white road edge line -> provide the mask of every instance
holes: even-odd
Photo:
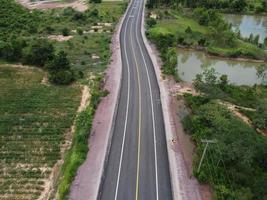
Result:
[[[156,185],[156,200],[160,199],[159,198],[158,183],[158,175],[157,158],[157,153],[156,136],[155,122],[154,107],[152,95],[151,82],[150,76],[148,72],[148,69],[146,61],[144,57],[143,51],[141,47],[140,42],[137,36],[137,27],[139,26],[136,26],[135,33],[136,39],[141,53],[143,58],[146,69],[146,74],[148,79],[150,94],[151,108],[152,112],[153,132],[154,145],[155,163],[155,167]],[[143,3],[142,3],[138,10],[137,23],[135,24],[137,24],[140,17],[140,8],[143,8]],[[142,27],[142,24],[141,25]]]
[[[129,62],[126,50],[126,32],[128,24],[130,17],[128,17],[125,25],[124,38],[124,45],[125,43],[124,51],[126,59],[127,66],[128,78],[127,77],[128,85],[127,102],[126,111],[126,115],[124,127],[123,139],[121,149],[120,160],[119,164],[119,168],[118,173],[116,186],[115,195],[114,199],[117,200],[118,191],[120,179],[121,168],[122,164],[122,160],[124,152],[125,138],[127,126],[128,120],[129,105],[130,87],[130,77]],[[129,10],[129,12],[132,12],[132,10]]]

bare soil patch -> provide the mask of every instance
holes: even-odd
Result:
[[[48,36],[48,39],[53,40],[60,41],[58,42],[67,41],[73,38],[73,36],[69,36],[57,35],[52,35]]]
[[[40,1],[32,2],[29,0],[15,0],[19,3],[25,7],[29,9],[47,9],[62,8],[71,7],[76,10],[82,12],[84,12],[88,7],[85,0],[73,0],[73,1],[68,3],[56,1],[50,0]]]
[[[81,112],[85,110],[85,109],[89,104],[90,96],[91,98],[89,87],[87,86],[85,86],[83,87],[82,96],[79,108],[78,107],[78,112]]]
[[[218,103],[225,106],[228,109],[236,116],[242,120],[244,122],[250,126],[252,126],[252,121],[245,115],[241,112],[240,113],[240,109],[250,111],[256,112],[256,110],[252,108],[249,108],[235,105],[228,102],[218,100]],[[258,128],[256,128],[256,131],[260,134],[264,136],[267,136],[267,132],[264,130],[262,130]]]

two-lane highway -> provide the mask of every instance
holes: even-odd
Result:
[[[163,118],[159,89],[156,77],[152,63],[143,41],[141,34],[142,19],[144,6],[144,0],[132,0],[121,29],[120,38],[122,61],[123,66],[122,73],[121,88],[115,124],[107,165],[105,170],[103,183],[102,185],[100,199],[105,200],[167,200],[172,198],[169,168]]]

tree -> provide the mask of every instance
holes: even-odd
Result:
[[[261,4],[263,11],[265,11],[266,13],[267,9],[267,0],[262,0]]]
[[[232,8],[235,10],[233,11],[240,12],[242,11],[246,8],[247,4],[246,0],[234,0],[232,3]]]
[[[228,84],[228,76],[224,74],[225,75],[221,75],[220,78],[220,83],[219,84],[222,89],[226,89],[225,88]]]
[[[70,63],[67,57],[67,55],[64,51],[60,51],[57,55],[54,56],[53,60],[52,60],[47,64],[46,68],[48,69],[49,73],[49,80],[54,83],[56,84],[60,84],[64,85],[69,84],[74,81],[74,73],[71,69],[70,67]]]
[[[211,85],[215,85],[217,80],[216,72],[214,68],[209,68],[211,69],[205,69],[203,73],[205,81],[206,84]]]
[[[258,34],[254,37],[253,42],[256,46],[257,45],[259,44],[259,35]]]
[[[267,37],[265,37],[264,41],[264,45],[267,46]]]
[[[48,40],[44,39],[36,39],[38,40],[33,40],[29,45],[28,47],[23,49],[22,56],[23,63],[33,65],[41,66],[41,67],[45,65],[45,63],[53,58],[54,54],[54,48],[53,46]]]

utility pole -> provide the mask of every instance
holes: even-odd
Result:
[[[210,144],[218,142],[215,140],[210,140],[204,139],[202,140],[201,141],[201,142],[206,144],[203,152],[202,155],[200,162],[198,167],[197,172],[199,172],[203,161],[208,147],[209,145]]]

